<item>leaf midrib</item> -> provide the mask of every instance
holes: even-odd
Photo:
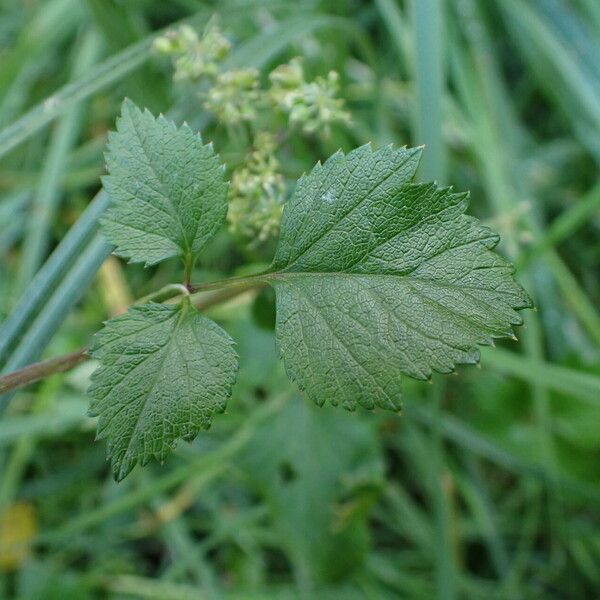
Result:
[[[414,156],[414,152],[406,155],[406,159],[395,169],[390,172],[385,178],[379,181],[372,187],[368,190],[346,211],[335,221],[318,235],[316,239],[290,262],[283,268],[288,269],[293,265],[322,239],[332,231],[343,221],[348,217],[366,201],[370,198],[371,194],[381,186],[385,184],[391,177],[398,174],[398,171]],[[344,190],[347,185],[347,180],[344,185]],[[346,155],[343,159],[346,160]]]
[[[462,284],[446,281],[413,276],[411,272],[403,274],[387,273],[350,273],[341,271],[337,272],[321,272],[317,271],[297,272],[277,271],[262,275],[256,278],[268,282],[273,280],[278,281],[283,281],[311,277],[320,278],[388,278],[398,280],[406,280],[408,284],[412,281],[429,284],[435,286],[461,290],[485,291],[508,296],[516,296],[512,292],[479,286],[467,286]]]
[[[148,405],[149,399],[155,387],[157,382],[162,374],[166,361],[169,355],[168,349],[176,337],[174,334],[180,323],[182,315],[177,315],[175,311],[170,318],[177,318],[170,335],[167,343],[158,350],[159,354],[161,351],[164,355],[161,357],[159,366],[148,389],[149,391],[143,401],[141,409],[138,413],[135,424],[127,442],[127,446],[123,454],[123,458],[119,466],[119,474],[120,476],[123,468],[123,461],[127,460],[127,457],[130,451],[133,440],[136,437],[140,423]],[[146,362],[147,358],[136,365],[135,369]],[[127,375],[130,376],[133,370]]]
[[[186,232],[180,218],[180,214],[177,206],[176,206],[165,188],[164,183],[161,179],[158,171],[155,167],[144,145],[144,141],[141,136],[134,118],[130,115],[130,120],[134,132],[139,142],[139,144],[142,154],[146,160],[148,166],[153,173],[159,185],[159,189],[155,190],[167,201],[167,206],[173,209],[174,213],[172,216],[180,230],[184,247],[184,254],[191,252],[190,242],[187,238]]]

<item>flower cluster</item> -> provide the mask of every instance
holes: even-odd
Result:
[[[295,58],[288,64],[280,65],[270,74],[271,88],[269,94],[276,107],[288,115],[291,124],[299,124],[305,133],[310,134],[321,132],[325,137],[329,134],[331,125],[336,122],[349,122],[351,116],[344,108],[344,100],[337,97],[339,89],[339,76],[337,72],[331,70],[326,78],[318,77],[313,81],[309,82],[305,80],[304,72],[300,58]]]
[[[171,57],[174,65],[174,80],[197,80],[204,76],[214,77],[218,73],[221,61],[226,57],[231,48],[231,44],[214,23],[206,29],[204,35],[200,38],[194,29],[188,25],[182,25],[176,30],[169,31],[165,35],[155,39],[153,46],[154,51]]]
[[[260,133],[256,136],[254,147],[248,155],[244,167],[232,173],[230,187],[230,200],[228,216],[230,231],[246,240],[250,239],[255,246],[266,241],[278,233],[285,194],[285,184],[283,176],[278,171],[280,165],[274,155],[277,143],[275,137],[269,133]]]
[[[230,181],[228,222],[230,231],[251,247],[260,245],[278,233],[286,191],[285,180],[276,157],[278,138],[272,129],[277,120],[263,118],[265,111],[284,113],[291,130],[301,131],[305,134],[327,136],[333,124],[349,122],[351,116],[345,109],[343,99],[338,98],[340,76],[332,70],[326,76],[307,81],[301,58],[296,58],[275,68],[269,75],[269,85],[266,89],[260,85],[259,71],[251,68],[225,69],[222,62],[232,45],[215,24],[209,25],[201,38],[188,24],[155,39],[154,51],[171,57],[175,70],[173,79],[197,82],[204,80],[205,84],[198,88],[203,107],[215,115],[219,123],[227,126],[229,132],[242,140],[242,152],[247,152],[244,164],[232,172]],[[256,132],[259,121],[267,126],[271,131]],[[247,142],[253,145],[247,150]]]
[[[213,86],[209,90],[205,99],[204,105],[206,109],[214,113],[224,124],[238,124],[244,121],[253,121],[257,115],[257,106],[260,100],[259,75],[256,69],[249,68],[247,69],[238,69],[226,71],[218,75]]]

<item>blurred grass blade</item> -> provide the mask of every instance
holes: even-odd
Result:
[[[598,99],[600,92],[600,74],[597,63],[591,68],[587,68],[577,53],[573,51],[573,44],[564,41],[555,28],[534,4],[517,0],[507,0],[497,5],[502,11],[517,43],[530,64],[531,73],[536,77],[548,95],[563,109],[563,113],[571,122],[577,135],[600,163],[600,103]],[[590,45],[594,45],[594,40],[590,37]],[[565,9],[566,15],[570,12]]]
[[[66,168],[66,162],[69,154],[78,137],[82,124],[83,108],[80,104],[72,107],[61,119],[54,130],[44,164],[36,195],[30,208],[30,216],[28,229],[24,242],[16,289],[20,293],[30,281],[41,263],[48,244],[49,232],[53,222],[59,198],[61,178]],[[96,32],[92,30],[84,35],[79,45],[75,47],[75,63],[73,67],[73,78],[77,79],[90,70],[101,50],[100,38]]]
[[[173,469],[165,474],[154,478],[149,484],[122,494],[110,502],[84,514],[76,516],[56,530],[40,534],[40,541],[59,540],[65,536],[84,530],[99,524],[112,517],[137,507],[196,475],[203,473],[207,477],[203,480],[207,483],[228,468],[230,459],[245,447],[252,438],[258,426],[281,408],[283,402],[289,399],[289,393],[278,395],[254,411],[237,431],[212,451],[203,454],[178,468]]]
[[[509,558],[505,542],[500,532],[497,511],[493,501],[489,496],[485,480],[480,474],[477,462],[472,457],[468,464],[471,467],[468,472],[468,477],[460,473],[459,469],[454,469],[453,474],[462,497],[478,525],[487,546],[490,557],[498,576],[502,578],[506,577],[509,570]],[[506,595],[510,598],[515,598],[517,594],[513,593]]]
[[[307,14],[299,18],[295,16],[277,24],[277,26],[255,36],[248,41],[239,45],[234,49],[224,65],[226,69],[245,67],[261,68],[278,55],[293,42],[304,36],[321,29],[340,29],[347,32],[355,37],[360,39],[360,31],[352,20],[339,17],[324,15]]]
[[[380,12],[383,23],[388,30],[393,43],[395,45],[398,56],[402,61],[413,56],[412,50],[409,46],[408,42],[412,33],[407,24],[395,0],[376,0],[375,4]]]
[[[75,398],[63,397],[48,410],[27,415],[7,418],[0,421],[0,446],[6,446],[18,441],[22,437],[26,436],[55,437],[70,429],[81,426],[85,422],[87,406],[79,397]]]
[[[45,63],[42,56],[49,46],[61,43],[81,21],[84,12],[78,0],[48,0],[38,5],[35,13],[32,18],[23,29],[19,31],[16,39],[8,51],[3,51],[0,61],[0,123],[4,123],[11,111],[5,109],[11,104],[10,97],[15,94],[15,87],[19,87],[25,82],[21,79],[24,74],[26,81],[33,74],[25,72],[32,68],[36,73],[35,63]],[[24,6],[19,10],[25,10]]]
[[[169,600],[208,600],[215,596],[199,591],[197,587],[192,585],[164,580],[157,580],[153,578],[136,575],[118,575],[115,577],[106,578],[105,583],[105,589],[111,596],[116,593],[116,597],[131,598],[138,598],[141,600],[157,600],[169,598]]]
[[[595,34],[600,34],[600,4],[595,0],[579,0],[586,15],[591,21],[591,25],[595,30]]]
[[[91,70],[77,81],[67,84],[57,92],[33,108],[20,118],[0,132],[0,157],[30,137],[58,116],[80,101],[111,85],[142,65],[150,57],[150,49],[155,38],[164,32],[160,31],[148,36],[141,41],[112,56],[101,64]],[[201,11],[194,16],[181,22],[195,22],[205,19],[205,11]],[[177,26],[177,22],[169,27]]]
[[[577,317],[583,327],[585,332],[596,344],[600,345],[600,313],[597,308],[590,299],[559,255],[555,251],[551,250],[546,252],[545,260],[546,264],[551,267],[557,283],[563,294],[565,302]]]
[[[445,414],[442,420],[442,430],[445,437],[464,448],[468,452],[486,459],[509,471],[529,477],[534,476],[539,479],[545,480],[554,478],[570,491],[581,496],[600,501],[600,486],[587,483],[566,475],[546,472],[545,467],[526,460],[511,452],[453,415]],[[410,416],[420,422],[433,426],[435,418],[426,407],[412,404],[406,408],[406,415]]]
[[[416,90],[413,140],[413,145],[426,145],[427,150],[423,155],[419,170],[421,179],[427,181],[436,180],[441,183],[446,182],[446,161],[442,123],[442,104],[445,90],[444,61],[445,56],[442,5],[441,0],[412,0],[410,4],[413,24],[415,42],[413,70]]]
[[[431,431],[431,457],[427,462],[427,466],[431,474],[432,502],[436,524],[434,550],[436,569],[436,585],[437,597],[442,600],[447,600],[457,597],[457,566],[456,562],[457,549],[454,543],[455,539],[453,535],[453,518],[454,508],[450,496],[453,485],[448,485],[448,481],[451,476],[446,468],[442,421],[443,417],[443,398],[445,386],[445,382],[437,381],[437,388],[432,394],[433,412],[432,410],[433,421]]]
[[[564,394],[570,397],[582,400],[600,408],[600,376],[549,363],[519,355],[501,348],[483,348],[481,352],[482,356],[482,363],[495,370],[535,385],[542,383],[547,389]]]
[[[23,330],[41,309],[49,295],[56,286],[65,272],[83,250],[85,244],[97,227],[97,220],[109,204],[109,197],[101,190],[90,204],[87,209],[63,239],[34,278],[23,294],[21,299],[11,314],[0,326],[0,362],[5,361],[9,350]],[[5,367],[3,372],[10,370]]]
[[[68,84],[56,93],[45,100],[0,132],[0,157],[33,135],[59,115],[68,110],[78,102],[107,87],[137,68],[147,60],[153,38],[152,36],[138,43],[115,55],[93,69],[77,81]]]
[[[7,251],[20,237],[24,228],[26,208],[32,194],[28,191],[19,191],[4,197],[0,203],[0,255]],[[0,279],[0,293],[4,296],[1,305],[4,310],[6,299],[9,293],[8,286],[8,281]]]
[[[544,17],[554,36],[558,38],[577,55],[584,69],[588,71],[591,79],[598,79],[598,68],[600,64],[600,38],[594,36],[595,32],[589,27],[590,22],[582,19],[580,13],[574,9],[567,0],[536,0],[535,5],[536,10]]]
[[[110,247],[99,232],[81,253],[59,286],[44,305],[44,309],[37,316],[20,341],[4,367],[4,372],[13,371],[35,360],[40,356],[53,335],[61,325],[71,309],[80,299],[84,294],[100,266],[110,252]],[[5,394],[0,397],[0,415],[4,410],[13,394]]]
[[[525,268],[533,259],[545,251],[559,244],[577,232],[577,230],[588,222],[600,209],[600,182],[596,186],[589,191],[573,205],[556,218],[542,235],[536,238],[535,243],[528,249],[527,253],[521,256],[517,263],[517,269]]]
[[[413,145],[425,145],[427,149],[420,164],[418,178],[427,181],[435,180],[443,184],[447,180],[445,148],[442,127],[442,104],[445,91],[445,48],[444,19],[441,0],[411,0],[409,5],[413,28],[414,41],[412,70],[415,90],[412,139]],[[445,383],[438,381],[433,396],[435,415],[431,436],[432,455],[426,466],[430,474],[430,486],[432,507],[435,517],[435,529],[436,541],[434,548],[436,579],[436,597],[442,600],[452,600],[457,594],[457,576],[456,553],[451,532],[453,510],[444,481],[448,474],[445,467],[445,454],[441,426],[442,407]]]
[[[479,157],[484,175],[484,182],[496,214],[501,218],[505,215],[518,214],[519,209],[518,198],[533,196],[527,177],[519,176],[520,157],[527,151],[523,143],[522,126],[516,119],[514,111],[505,109],[508,96],[499,77],[483,22],[472,0],[464,0],[458,17],[468,25],[465,29],[469,34],[470,53],[462,53],[458,39],[452,44],[454,74],[458,84],[459,91],[474,123],[476,136],[472,141],[473,151]],[[544,257],[545,263],[537,268],[533,278],[529,272],[523,281],[530,291],[537,287],[534,297],[545,307],[557,307],[559,303],[554,287],[539,284],[544,271],[548,268],[570,306],[593,340],[600,340],[600,317],[578,283],[558,256],[549,253]],[[520,253],[520,245],[515,227],[507,227],[502,232],[503,242],[510,258],[517,263]],[[538,203],[535,211],[524,212],[523,219],[538,238],[543,234],[543,219],[540,214],[544,204]],[[531,334],[526,336],[526,344],[535,335],[537,316],[528,315]],[[540,354],[541,341],[531,350]]]

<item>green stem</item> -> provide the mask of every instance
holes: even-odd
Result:
[[[221,289],[240,288],[249,289],[247,288],[264,287],[270,279],[274,278],[275,273],[261,273],[255,275],[240,277],[236,277],[219,281],[201,284],[191,284],[187,287],[191,293],[196,293]]]
[[[190,294],[186,286],[182,284],[168,284],[158,290],[147,295],[138,300],[133,304],[144,304],[150,302],[164,302],[180,295]]]
[[[184,261],[184,286],[189,290],[191,283],[191,279],[193,271],[195,260],[193,255],[189,254]]]
[[[72,353],[31,364],[0,377],[0,394],[21,388],[57,373],[65,372],[90,358],[88,349],[84,347]],[[195,286],[197,292],[202,294],[201,298],[192,297],[192,301],[197,310],[202,310],[227,301],[239,295],[251,287],[260,287],[266,280],[261,280],[259,275],[245,278],[235,278],[214,283]],[[189,295],[189,291],[180,284],[171,284],[144,298],[134,304],[164,295],[163,302],[182,295]],[[203,292],[212,292],[207,295]]]
[[[182,284],[168,284],[158,290],[147,295],[137,300],[134,304],[142,304],[150,302],[165,302],[187,294],[200,294],[206,292],[219,290],[234,289],[239,290],[240,294],[245,289],[263,287],[276,274],[259,274],[251,276],[238,277],[200,284],[194,284],[190,283]]]

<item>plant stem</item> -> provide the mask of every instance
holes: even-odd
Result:
[[[69,354],[35,363],[1,377],[0,378],[0,393],[18,389],[32,382],[37,381],[53,374],[64,372],[70,369],[89,358],[88,352],[86,348],[82,348]]]
[[[184,294],[189,293],[185,285],[179,284],[168,284],[158,290],[143,297],[136,301],[135,304],[144,304],[151,301],[156,302],[162,302]]]
[[[195,259],[194,259],[193,255],[189,254],[184,260],[184,280],[183,285],[189,290],[191,283],[191,279],[193,271]]]
[[[219,289],[241,288],[246,289],[251,288],[264,287],[267,283],[276,273],[262,273],[254,275],[241,277],[237,277],[203,284],[190,284],[188,287],[191,293],[197,293]]]
[[[201,284],[186,283],[185,285],[179,284],[168,284],[158,290],[147,295],[136,301],[135,304],[143,304],[151,301],[158,302],[165,302],[179,297],[186,293],[195,294],[218,290],[233,289],[239,290],[240,294],[244,289],[264,287],[269,279],[276,274],[259,274],[251,276],[238,277]]]
[[[82,347],[74,352],[58,357],[34,363],[0,377],[0,394],[19,389],[54,374],[67,371],[90,358],[89,349]],[[200,299],[192,297],[193,304],[197,309],[202,310],[227,301],[247,291],[250,286],[246,284],[242,285],[237,284],[226,286],[222,285],[218,286],[214,284],[200,285],[195,287],[200,288],[199,292],[212,292]],[[164,288],[156,294],[172,292],[165,300],[169,300],[176,296],[181,294],[181,285],[177,284]],[[222,284],[229,282],[254,279],[250,278],[237,278],[220,282]],[[165,288],[170,288],[166,292]]]

